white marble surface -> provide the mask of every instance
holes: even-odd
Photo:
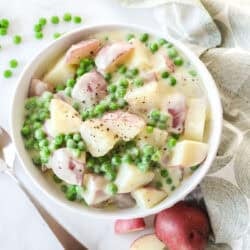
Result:
[[[84,16],[85,22],[80,25],[90,24],[119,22],[139,24],[158,29],[159,28],[153,17],[151,10],[124,9],[114,0],[93,0],[89,1],[83,0],[0,0],[0,18],[7,17],[12,22],[9,31],[10,36],[0,37],[0,43],[2,47],[0,50],[0,125],[9,130],[8,118],[10,111],[12,95],[15,87],[17,78],[24,66],[35,53],[43,48],[52,38],[53,32],[65,32],[71,30],[78,25],[66,24],[62,22],[56,26],[50,24],[46,26],[45,33],[45,39],[38,41],[33,36],[33,25],[41,16],[48,17],[52,15],[62,15],[65,11]],[[0,175],[0,249],[5,250],[37,250],[41,249],[52,250],[63,249],[38,214],[26,198],[7,176]],[[103,220],[90,218],[77,215],[70,211],[62,208],[46,197],[25,175],[20,165],[17,163],[16,169],[20,178],[25,184],[38,198],[52,215],[91,250],[111,250],[115,249],[124,250],[128,249],[132,241],[137,237],[136,233],[124,236],[116,236],[113,231],[113,221]],[[8,67],[8,61],[15,57],[20,63],[20,67],[14,71],[14,76],[10,79],[4,79],[2,75],[3,70]],[[23,43],[17,46],[12,44],[11,36],[15,34],[20,34],[23,38]]]

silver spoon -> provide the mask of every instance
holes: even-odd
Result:
[[[60,225],[42,206],[39,202],[27,189],[18,179],[15,173],[14,165],[15,155],[15,151],[9,135],[5,130],[0,127],[0,173],[5,173],[11,177],[14,181],[21,189],[27,196],[33,205],[35,206],[42,217],[47,223],[47,224],[52,231],[65,249],[68,250],[85,250],[88,249],[84,246],[75,238]]]

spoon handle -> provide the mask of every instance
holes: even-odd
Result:
[[[10,171],[6,171],[5,173],[9,175],[26,195],[34,206],[38,211],[49,227],[55,235],[64,248],[66,250],[73,250],[71,249],[78,250],[87,250],[87,248],[82,245],[78,240],[63,228],[47,211],[43,208],[39,202],[29,191],[22,183],[22,182],[18,180],[16,176]]]

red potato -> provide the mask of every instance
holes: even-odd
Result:
[[[209,232],[209,223],[208,219],[206,215],[202,210],[197,207],[192,206],[186,202],[180,202],[176,204],[176,205],[157,214],[155,218],[155,232],[157,237],[166,244],[169,250],[204,250],[207,243]]]
[[[132,139],[138,134],[139,134],[145,125],[145,121],[143,119],[136,115],[131,113],[122,111],[123,110],[119,110],[117,111],[108,113],[103,116],[102,119],[104,123],[112,132],[116,134],[123,139],[123,140],[128,141]]]
[[[99,40],[95,39],[88,39],[90,40],[85,40],[71,46],[67,52],[66,55],[66,63],[69,64],[79,64],[81,59],[95,55],[98,50],[99,50],[101,46],[101,42]]]
[[[72,98],[80,102],[86,107],[90,107],[95,104],[97,103],[104,98],[107,94],[107,84],[105,80],[101,74],[95,71],[94,71],[87,73],[80,77],[77,81],[72,91]]]
[[[80,158],[78,158],[74,157],[69,149],[65,148],[62,148],[55,151],[54,151],[48,164],[48,166],[52,168],[53,172],[61,179],[65,181],[66,183],[74,185],[82,185],[84,168],[85,168],[85,154],[82,154]]]
[[[159,240],[156,236],[155,234],[147,234],[149,235],[144,235],[135,240],[130,247],[130,250],[167,250],[167,248],[164,243]]]
[[[114,229],[116,234],[123,234],[132,232],[137,231],[144,230],[145,228],[145,222],[143,218],[137,218],[133,219],[121,220],[116,220]]]
[[[173,94],[168,96],[164,102],[163,103],[163,109],[168,111],[167,112],[171,115],[171,125],[169,131],[178,134],[183,132],[185,119],[186,117],[187,110],[186,97],[183,95],[179,93],[175,93]]]
[[[50,84],[45,82],[38,79],[32,79],[30,85],[29,92],[29,96],[41,96],[44,92],[48,91],[52,92],[53,90],[53,86]]]
[[[112,72],[115,68],[115,66],[124,62],[132,51],[134,47],[130,43],[122,42],[117,42],[112,44],[104,46],[98,53],[95,59],[95,63],[97,67],[97,70],[102,73],[108,72]]]

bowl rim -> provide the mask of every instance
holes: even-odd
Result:
[[[158,213],[164,209],[172,206],[189,194],[202,180],[208,171],[216,155],[219,146],[222,130],[223,119],[222,112],[222,107],[218,89],[214,80],[202,61],[185,45],[181,42],[167,35],[162,31],[156,31],[146,27],[139,25],[123,23],[110,23],[90,25],[78,28],[71,31],[54,41],[51,41],[48,45],[44,47],[37,53],[33,57],[25,66],[17,81],[12,97],[10,119],[10,128],[12,140],[15,147],[15,151],[26,175],[29,176],[35,186],[43,193],[57,204],[65,208],[83,215],[92,216],[96,218],[109,219],[114,219],[118,218],[123,219],[143,217]],[[214,132],[213,144],[212,148],[201,168],[199,175],[195,179],[195,181],[173,197],[171,195],[153,208],[149,209],[140,208],[138,212],[131,214],[119,214],[120,209],[107,213],[102,212],[103,210],[96,212],[92,210],[83,209],[69,205],[61,200],[43,187],[38,181],[36,177],[30,172],[22,156],[19,151],[20,144],[18,144],[16,138],[18,131],[16,131],[14,112],[15,106],[15,97],[17,96],[22,80],[28,72],[33,63],[47,50],[54,46],[62,40],[66,40],[80,33],[84,34],[89,33],[95,33],[95,30],[102,30],[108,30],[116,29],[127,30],[134,30],[137,32],[145,32],[153,35],[156,37],[162,37],[174,44],[177,48],[183,52],[185,56],[194,64],[199,66],[199,71],[200,75],[205,75],[210,88],[207,94],[207,98],[210,104],[211,98],[213,99],[213,104],[216,105],[216,113],[212,115],[216,129]],[[209,92],[213,93],[213,97],[209,96]],[[167,202],[171,196],[173,198],[168,202]]]

